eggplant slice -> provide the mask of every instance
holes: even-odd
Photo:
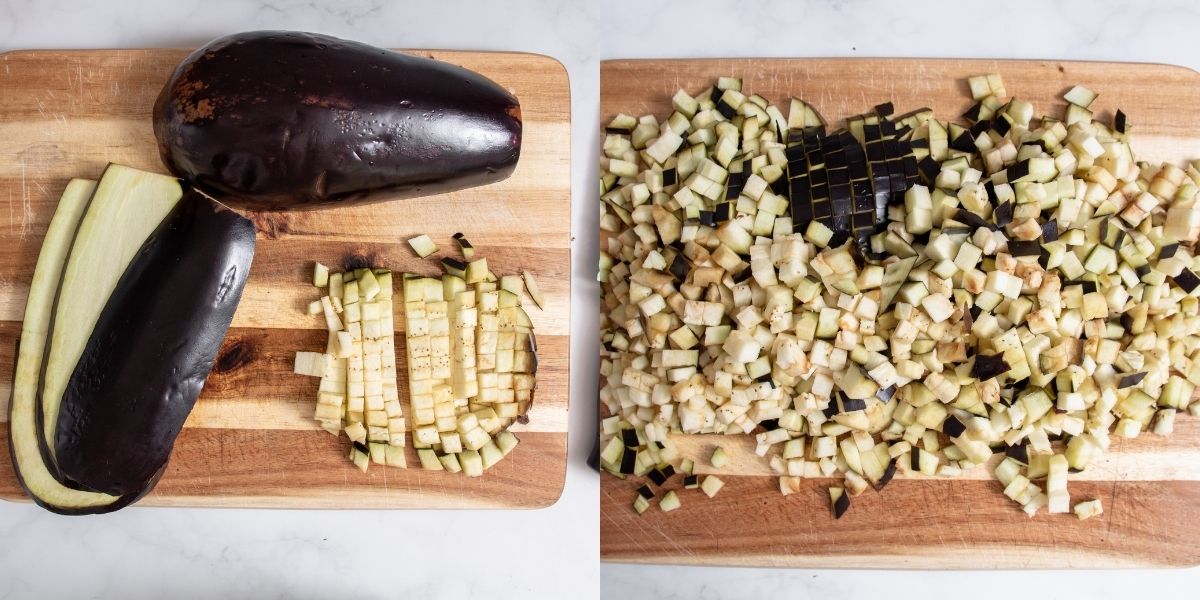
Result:
[[[87,203],[77,228],[68,240],[69,255],[60,278],[55,277],[56,294],[53,298],[53,319],[50,324],[50,337],[42,370],[38,398],[42,431],[41,439],[50,446],[43,448],[49,463],[55,463],[53,443],[60,404],[69,379],[76,366],[100,314],[122,275],[145,241],[177,204],[183,192],[179,179],[113,164],[108,166]]]
[[[65,391],[53,440],[59,468],[65,477],[90,489],[116,495],[134,494],[164,468],[176,438],[201,391],[232,320],[246,281],[253,256],[255,230],[250,220],[190,189],[144,244],[121,277],[99,317]]]
[[[174,71],[153,107],[154,128],[163,162],[174,173],[231,206],[256,210],[300,209],[437,194],[503,180],[514,171],[520,153],[522,125],[519,101],[509,91],[478,73],[442,61],[404,54],[319,34],[287,31],[256,31],[218,38],[189,55]]]
[[[72,515],[110,512],[132,503],[153,485],[155,478],[139,493],[122,496],[79,490],[61,483],[52,464],[44,461],[40,412],[38,404],[38,390],[45,348],[49,335],[55,296],[68,254],[80,223],[96,188],[96,181],[76,179],[69,182],[62,196],[44,239],[31,283],[22,327],[17,364],[9,411],[9,446],[17,480],[30,498],[39,505],[55,513]]]

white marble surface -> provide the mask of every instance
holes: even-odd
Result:
[[[682,11],[662,3],[617,1],[607,10],[627,18],[620,24],[605,24],[600,51],[603,58],[668,57],[785,56],[1036,58],[1162,62],[1200,68],[1200,55],[1195,52],[1196,31],[1200,28],[1200,5],[1183,1],[1145,3],[1048,1],[975,2],[885,1],[799,2],[723,2],[696,0]],[[808,598],[927,597],[1013,598],[1015,593],[1040,598],[1193,597],[1200,580],[1199,569],[1159,571],[924,572],[744,569],[641,566],[604,564],[601,571],[603,598],[627,600],[654,599]]]
[[[0,503],[0,598],[321,598],[504,599],[565,598],[592,599],[598,597],[597,477],[582,463],[591,446],[590,435],[573,435],[565,493],[554,507],[541,511],[401,512],[343,511],[266,511],[132,508],[106,517],[64,519],[28,505]],[[367,0],[233,2],[220,0],[0,0],[0,48],[190,47],[226,33],[261,28],[291,28],[325,32],[383,46],[528,51],[552,55],[569,67],[575,112],[586,118],[573,142],[574,156],[589,156],[598,143],[593,125],[598,104],[595,33],[598,12],[588,6],[560,6],[555,2],[395,2]],[[576,370],[572,397],[586,399],[572,413],[572,432],[594,431],[594,367],[592,378]],[[587,285],[596,267],[577,251],[574,309],[579,316],[597,313],[596,293]],[[594,160],[574,161],[575,205],[584,206],[594,178]],[[585,357],[597,342],[590,326],[573,339],[573,355]],[[595,229],[594,211],[576,211],[576,231]]]

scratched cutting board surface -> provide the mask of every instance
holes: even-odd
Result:
[[[501,183],[444,195],[354,208],[253,215],[259,233],[249,283],[207,385],[176,444],[166,474],[142,505],[315,508],[541,508],[556,502],[564,483],[567,433],[570,218],[569,91],[566,70],[554,59],[528,53],[419,52],[478,71],[514,92],[521,102],[524,124],[522,155],[514,175]],[[480,478],[421,470],[410,443],[407,470],[374,466],[364,475],[348,461],[348,441],[319,430],[312,419],[318,380],[291,374],[294,352],[323,350],[326,336],[321,318],[305,315],[304,306],[320,294],[311,285],[312,260],[339,268],[363,259],[395,270],[437,273],[436,262],[418,259],[404,241],[425,232],[450,256],[457,252],[451,234],[462,231],[497,274],[533,271],[547,299],[546,310],[529,309],[539,341],[538,386],[527,423],[513,426],[521,442],[514,452]],[[163,173],[152,131],[149,109],[168,75],[188,51],[156,50],[20,51],[0,55],[0,419],[7,420],[16,345],[30,281],[42,238],[61,192],[70,177],[97,178],[108,161]],[[12,471],[6,422],[0,429],[0,498],[25,499]],[[396,334],[401,390],[405,390],[403,332]]]
[[[1044,512],[1031,519],[1001,493],[1003,487],[982,466],[958,478],[898,477],[880,493],[869,491],[853,499],[849,511],[836,522],[830,514],[827,490],[837,479],[807,479],[801,492],[783,498],[765,460],[754,455],[752,436],[675,436],[683,454],[697,459],[697,473],[719,473],[727,486],[711,501],[698,490],[679,490],[682,508],[665,514],[654,505],[641,517],[630,508],[639,482],[603,475],[601,490],[601,558],[608,561],[656,563],[867,568],[1079,568],[1195,565],[1200,556],[1200,422],[1182,415],[1170,439],[1144,434],[1133,441],[1114,441],[1113,449],[1084,472],[1070,476],[1071,503],[1099,497],[1106,513],[1089,521]],[[781,104],[791,95],[810,101],[832,125],[890,99],[901,113],[929,105],[943,121],[961,114],[971,103],[964,79],[969,75],[1001,73],[1009,95],[1033,100],[1039,114],[1060,114],[1065,105],[1060,96],[1073,84],[1083,84],[1101,94],[1093,107],[1100,119],[1108,119],[1118,107],[1130,116],[1132,149],[1142,159],[1175,161],[1200,158],[1200,73],[1165,65],[1027,61],[874,59],[722,59],[718,60],[626,60],[601,63],[601,124],[619,113],[670,115],[670,98],[679,87],[696,94],[721,76],[743,77],[743,90]],[[718,444],[730,451],[732,462],[719,472],[706,459]]]

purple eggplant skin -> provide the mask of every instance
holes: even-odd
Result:
[[[203,387],[233,317],[248,276],[254,252],[255,230],[250,220],[190,189],[141,247],[109,297],[67,386],[53,440],[61,475],[85,488],[121,496],[138,492],[166,465],[174,442]]]
[[[486,77],[456,65],[318,34],[284,31],[255,31],[220,38],[193,52],[176,68],[156,100],[152,121],[162,160],[171,172],[232,207],[254,210],[283,210],[340,206],[437,194],[493,183],[509,177],[519,160],[522,132],[521,110],[516,97]]]

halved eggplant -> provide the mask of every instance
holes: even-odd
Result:
[[[307,208],[429,195],[497,182],[512,173],[519,158],[522,126],[519,103],[511,93],[478,73],[437,60],[398,53],[324,35],[283,31],[257,31],[222,37],[193,52],[174,70],[154,106],[154,126],[163,162],[174,173],[232,206],[257,210]]]
[[[254,251],[254,226],[247,218],[191,189],[145,241],[108,298],[66,387],[53,440],[59,469],[65,477],[88,488],[115,495],[135,493],[164,468],[174,442],[203,387],[227,331],[246,282]],[[75,323],[63,322],[55,327],[75,327]],[[64,294],[71,282],[64,280]]]
[[[43,441],[47,444],[48,461],[54,462],[54,435],[63,394],[98,319],[120,278],[145,241],[177,204],[183,192],[179,179],[113,164],[105,169],[68,244],[69,254],[60,278],[56,278],[56,296],[52,298],[53,314],[38,393]]]
[[[68,183],[45,236],[31,283],[23,322],[16,370],[9,409],[9,437],[10,453],[18,482],[35,503],[55,513],[73,515],[111,512],[134,502],[150,489],[157,480],[156,474],[136,493],[119,496],[77,489],[61,482],[54,466],[45,460],[38,397],[45,347],[49,336],[55,298],[64,267],[79,225],[96,188],[96,181],[76,179]]]

